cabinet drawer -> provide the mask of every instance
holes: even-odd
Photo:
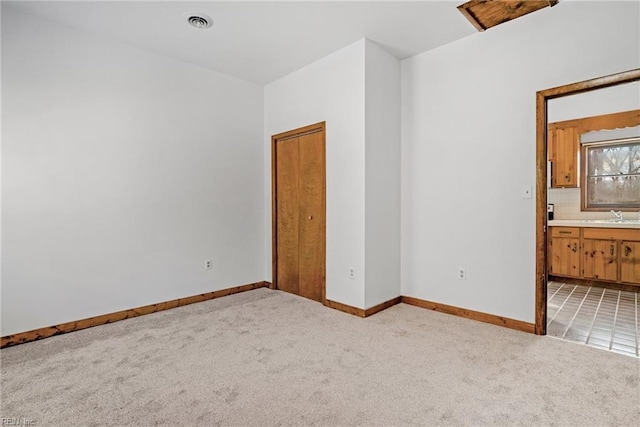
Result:
[[[610,228],[583,228],[583,237],[586,239],[615,240],[640,241],[640,230],[636,229]]]
[[[580,238],[580,227],[550,227],[551,231],[551,237],[571,237]]]

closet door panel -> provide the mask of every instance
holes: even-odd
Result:
[[[299,166],[300,174],[299,215],[300,231],[299,242],[300,284],[299,295],[322,302],[323,297],[325,266],[325,157],[324,136],[322,132],[316,132],[299,137]]]
[[[299,257],[299,177],[300,173],[299,160],[298,137],[277,142],[276,159],[276,168],[277,190],[276,196],[277,204],[277,275],[278,289],[298,294],[300,280]]]

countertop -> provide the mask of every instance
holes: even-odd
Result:
[[[549,227],[557,226],[574,227],[585,227],[608,228],[619,228],[640,229],[640,220],[625,220],[622,222],[616,222],[613,220],[551,220],[547,222]]]

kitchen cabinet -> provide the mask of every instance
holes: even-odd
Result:
[[[636,241],[621,241],[621,252],[620,256],[621,262],[621,282],[630,283],[640,284],[640,242]]]
[[[636,285],[640,286],[640,229],[620,228],[576,227],[552,226],[549,228],[548,249],[548,272],[550,276],[554,276],[583,279],[590,281],[597,281]]]
[[[582,250],[583,255],[582,262],[582,277],[589,279],[594,279],[612,281],[617,281],[618,259],[617,242],[612,240],[583,239]]]
[[[580,259],[579,249],[580,245],[580,229],[572,227],[551,227],[551,237],[549,240],[549,273],[551,274],[572,277],[580,277],[579,263]]]
[[[548,159],[550,162],[551,174],[551,188],[576,188],[579,186],[578,181],[578,171],[579,167],[578,156],[580,146],[578,128],[575,126],[566,126],[559,123],[550,123],[548,129]]]

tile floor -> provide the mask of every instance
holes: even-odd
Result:
[[[638,292],[629,292],[555,282],[548,282],[547,311],[547,334],[566,340],[586,344],[586,345],[640,358],[639,339],[640,341],[639,308],[640,298]]]

